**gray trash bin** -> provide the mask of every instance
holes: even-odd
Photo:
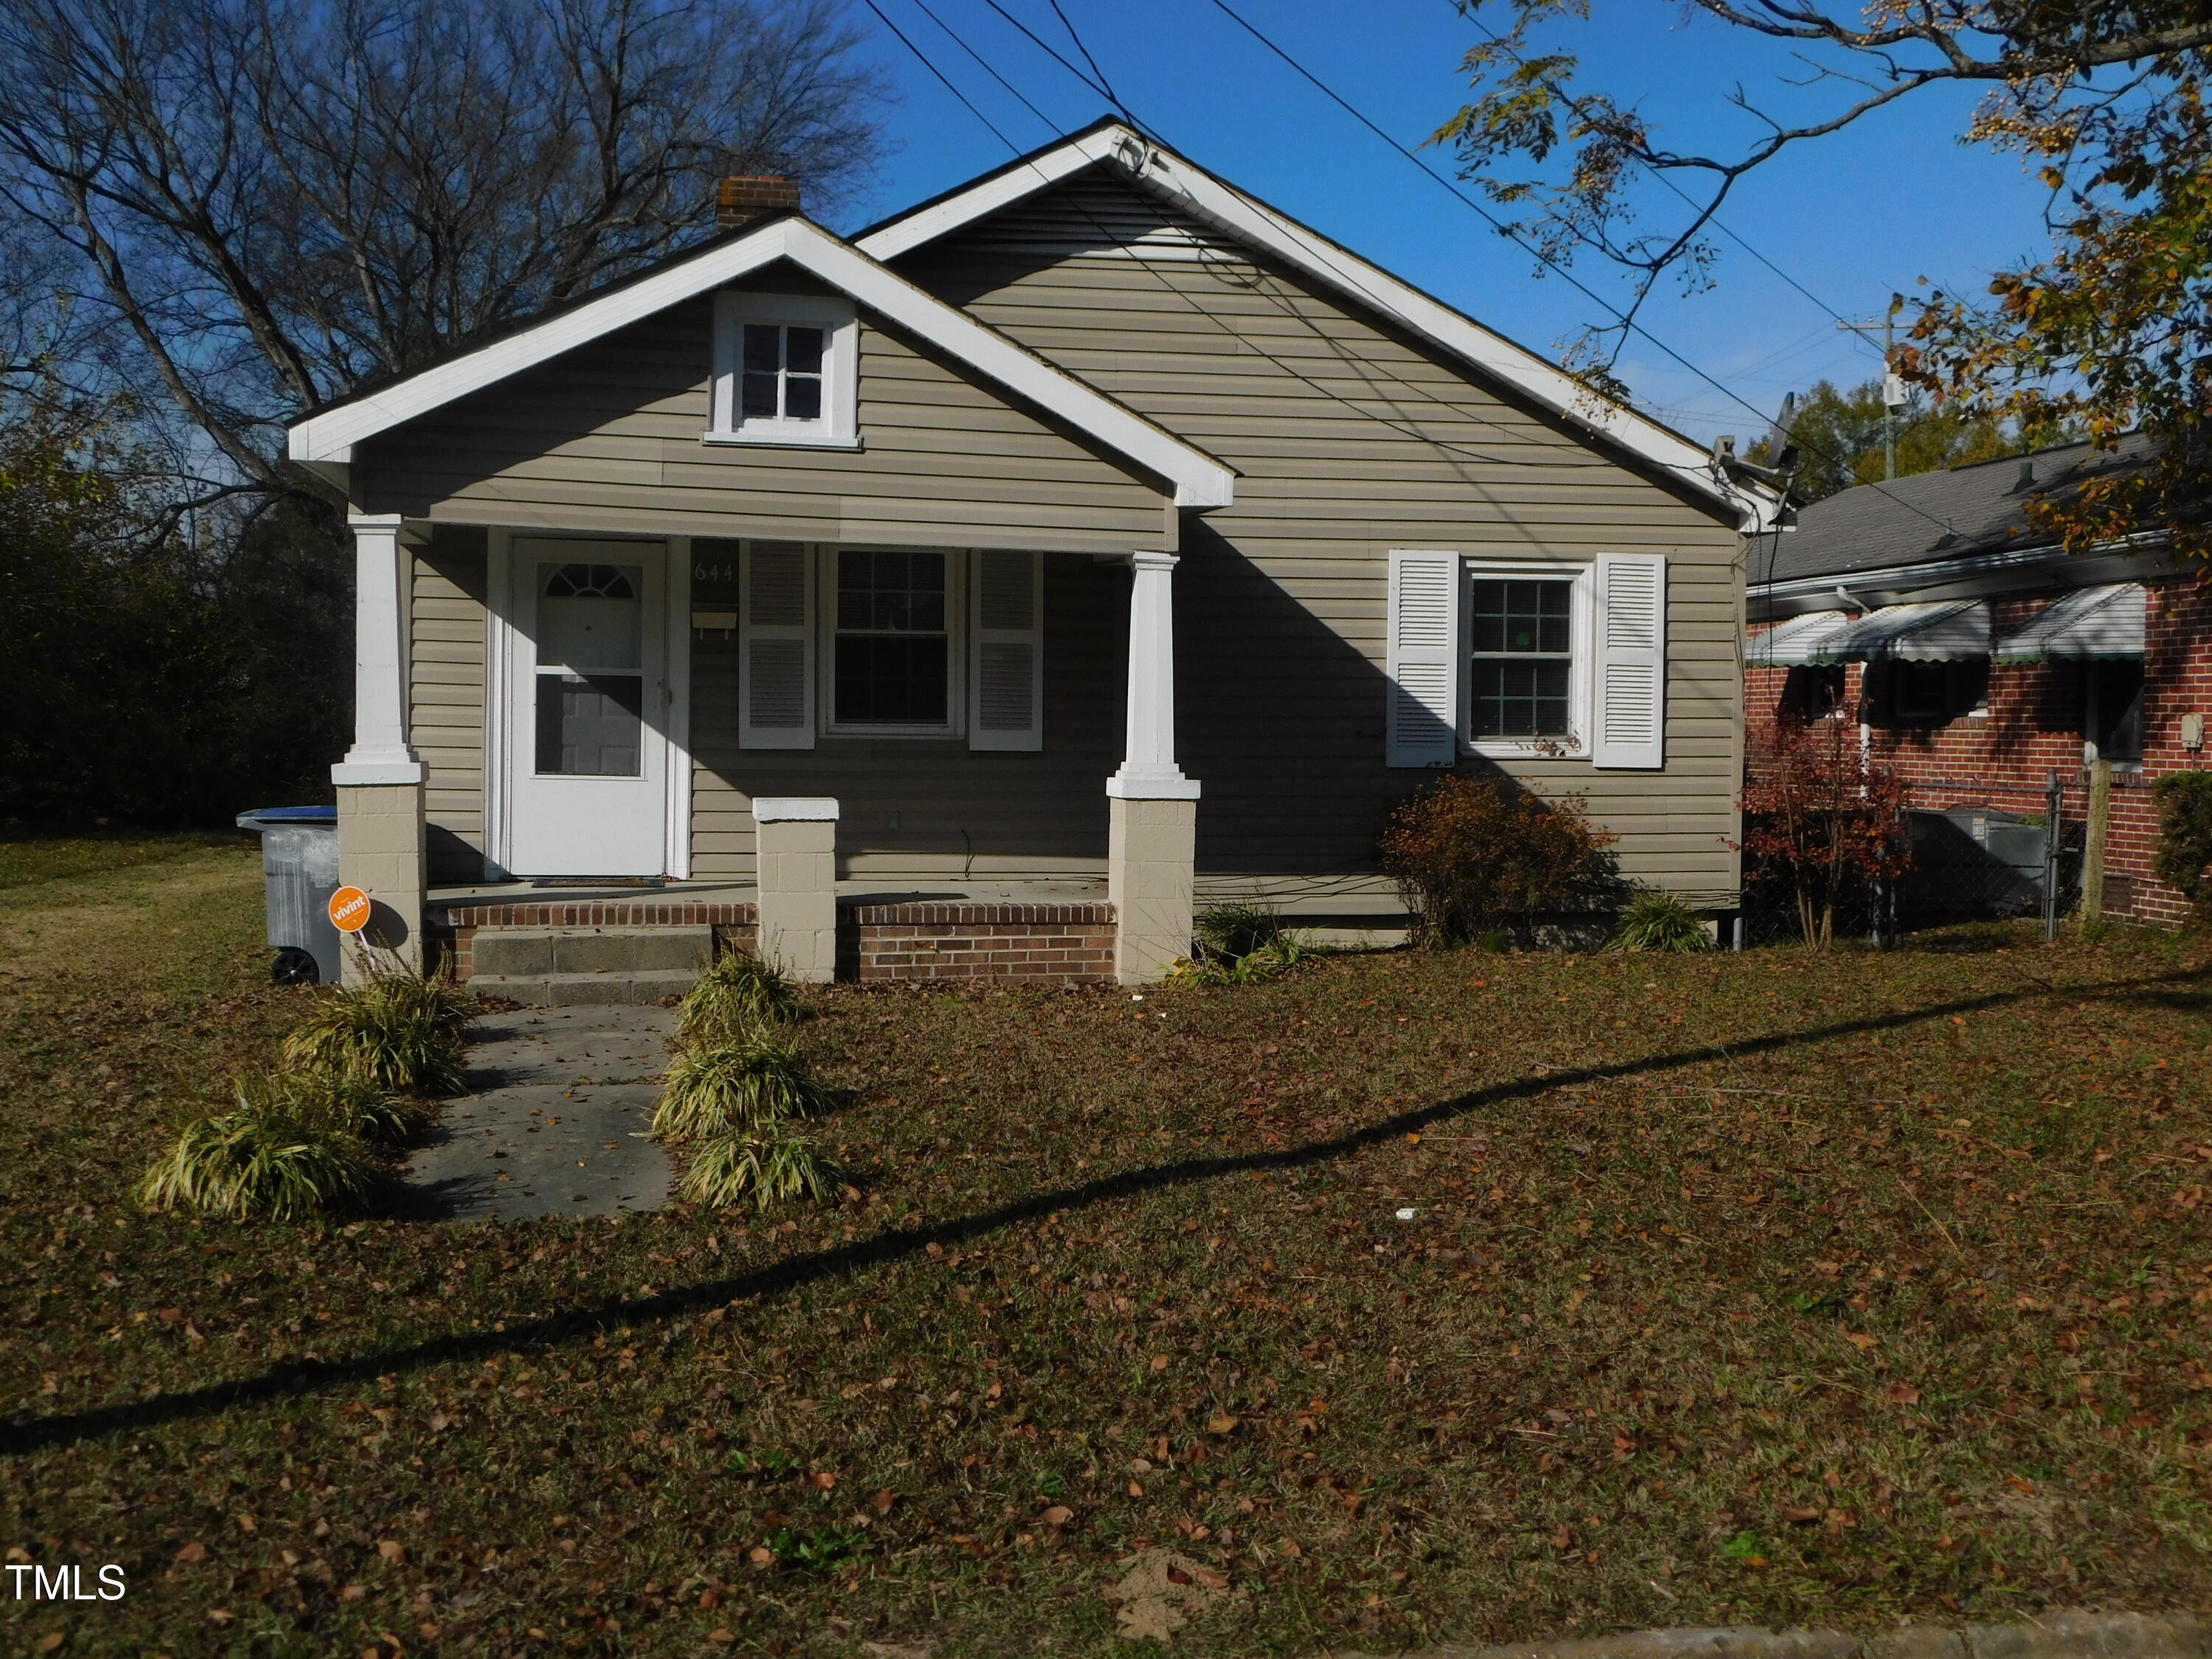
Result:
[[[237,824],[261,834],[265,879],[267,942],[278,951],[270,972],[276,984],[337,983],[342,974],[341,939],[328,915],[328,901],[339,884],[339,856],[336,806],[262,808],[238,815]]]

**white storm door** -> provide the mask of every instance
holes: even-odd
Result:
[[[636,877],[665,873],[666,741],[665,549],[660,544],[517,538],[508,592],[514,614],[510,663],[508,871],[519,876]]]

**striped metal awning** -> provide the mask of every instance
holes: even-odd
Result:
[[[2139,659],[2144,654],[2148,593],[2140,583],[2119,583],[2075,590],[2059,598],[2027,624],[1999,642],[1991,653],[1993,661],[2014,664]]]
[[[1988,605],[1978,599],[1900,604],[1874,611],[1822,639],[1809,660],[1829,664],[1852,661],[1951,661],[1987,658],[1990,652],[1991,619]]]
[[[1750,639],[1747,643],[1746,665],[1762,667],[1796,667],[1830,660],[1815,654],[1829,637],[1850,625],[1850,614],[1842,610],[1830,610],[1794,617]]]

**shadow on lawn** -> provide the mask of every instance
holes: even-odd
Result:
[[[1941,1003],[1914,1010],[1517,1079],[1401,1113],[1344,1135],[1291,1148],[1160,1164],[1055,1189],[935,1225],[898,1228],[842,1246],[799,1255],[753,1271],[653,1295],[606,1302],[514,1324],[504,1331],[458,1334],[353,1358],[293,1361],[254,1376],[82,1412],[11,1421],[0,1437],[0,1455],[20,1455],[422,1367],[586,1340],[616,1328],[705,1311],[738,1300],[771,1295],[898,1260],[928,1248],[964,1243],[1008,1226],[1105,1202],[1231,1176],[1312,1166],[1445,1121],[1486,1105],[1536,1096],[1556,1089],[1654,1073],[1715,1059],[1731,1059],[1997,1008],[2042,997],[2142,999],[2187,994],[2157,988],[2204,978],[2201,968],[2094,987],[2043,987]]]

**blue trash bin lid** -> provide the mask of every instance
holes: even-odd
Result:
[[[237,821],[240,826],[250,828],[264,824],[285,823],[335,823],[337,817],[336,805],[306,805],[255,809],[239,814]]]

